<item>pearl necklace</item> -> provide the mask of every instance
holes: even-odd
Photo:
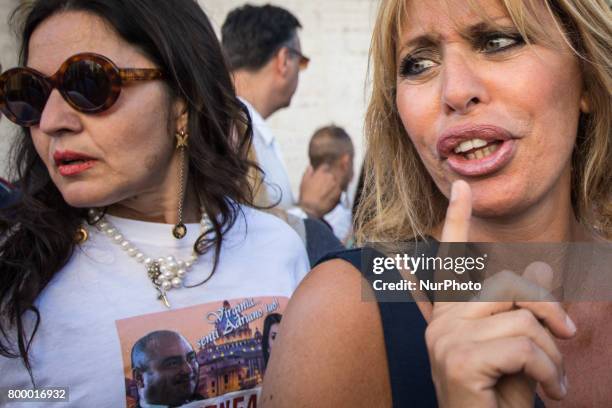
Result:
[[[119,229],[103,216],[102,216],[95,225],[98,230],[108,237],[138,263],[144,264],[148,276],[158,293],[157,299],[162,301],[166,307],[170,308],[170,304],[167,297],[166,292],[174,288],[177,289],[184,285],[183,281],[186,274],[198,260],[199,254],[194,250],[191,256],[186,260],[177,260],[174,256],[160,257],[155,258],[148,255],[131,242],[126,239]],[[210,219],[204,209],[201,209],[202,213],[200,224],[201,233],[211,230],[212,226]],[[88,213],[93,220],[100,216],[100,212],[91,208]]]

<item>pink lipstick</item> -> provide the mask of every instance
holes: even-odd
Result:
[[[81,153],[65,150],[67,151],[58,151],[60,150],[54,152],[53,157],[56,166],[57,166],[59,173],[63,176],[73,176],[81,173],[92,167],[95,163],[96,159]]]
[[[505,129],[491,125],[469,125],[450,128],[443,132],[437,143],[437,150],[440,157],[446,160],[451,170],[463,176],[482,176],[493,173],[501,169],[511,161],[516,151],[516,141],[517,137]]]

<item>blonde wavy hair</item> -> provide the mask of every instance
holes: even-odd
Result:
[[[372,74],[372,93],[365,122],[366,144],[365,172],[363,198],[357,211],[355,224],[357,241],[361,243],[368,241],[399,241],[421,238],[442,222],[448,202],[436,186],[422,163],[401,122],[395,102],[397,66],[396,51],[407,13],[406,0],[382,0],[375,25],[370,50],[370,70]],[[608,239],[612,238],[612,140],[610,131],[612,118],[612,51],[612,12],[606,0],[501,0],[507,11],[523,38],[545,42],[549,41],[536,11],[536,2],[544,2],[565,40],[577,56],[581,66],[590,112],[580,117],[577,139],[572,158],[572,204],[577,220],[599,235]],[[475,0],[468,0],[473,7],[479,8]]]

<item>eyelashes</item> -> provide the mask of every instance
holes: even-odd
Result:
[[[492,33],[494,34],[489,34],[483,38],[480,44],[480,50],[485,53],[493,53],[502,52],[514,47],[525,44],[525,42],[521,36],[517,32],[516,34],[512,34]]]
[[[519,33],[511,33],[491,32],[480,35],[475,39],[473,47],[478,52],[489,55],[492,55],[505,52],[525,44],[524,40]],[[418,49],[407,55],[403,59],[400,64],[399,75],[404,78],[413,78],[425,73],[440,63],[440,54],[433,48],[428,48],[424,49]]]
[[[402,61],[400,67],[400,76],[405,77],[410,77],[421,74],[430,68],[438,64],[433,58],[429,57],[416,56],[412,56],[408,55]]]

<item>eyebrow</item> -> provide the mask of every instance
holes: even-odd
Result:
[[[178,361],[182,360],[182,356],[181,355],[177,355],[175,356],[171,356],[164,358],[161,362],[162,365],[164,365]]]
[[[496,20],[507,19],[511,21],[508,16],[501,16],[497,17],[490,17],[490,22],[484,21],[472,25],[459,31],[459,33],[463,39],[471,40],[480,36],[493,30],[502,31],[511,31],[510,27],[504,27],[503,25],[494,23]],[[440,34],[427,33],[411,39],[403,44],[402,49],[415,49],[433,47],[440,43]]]

